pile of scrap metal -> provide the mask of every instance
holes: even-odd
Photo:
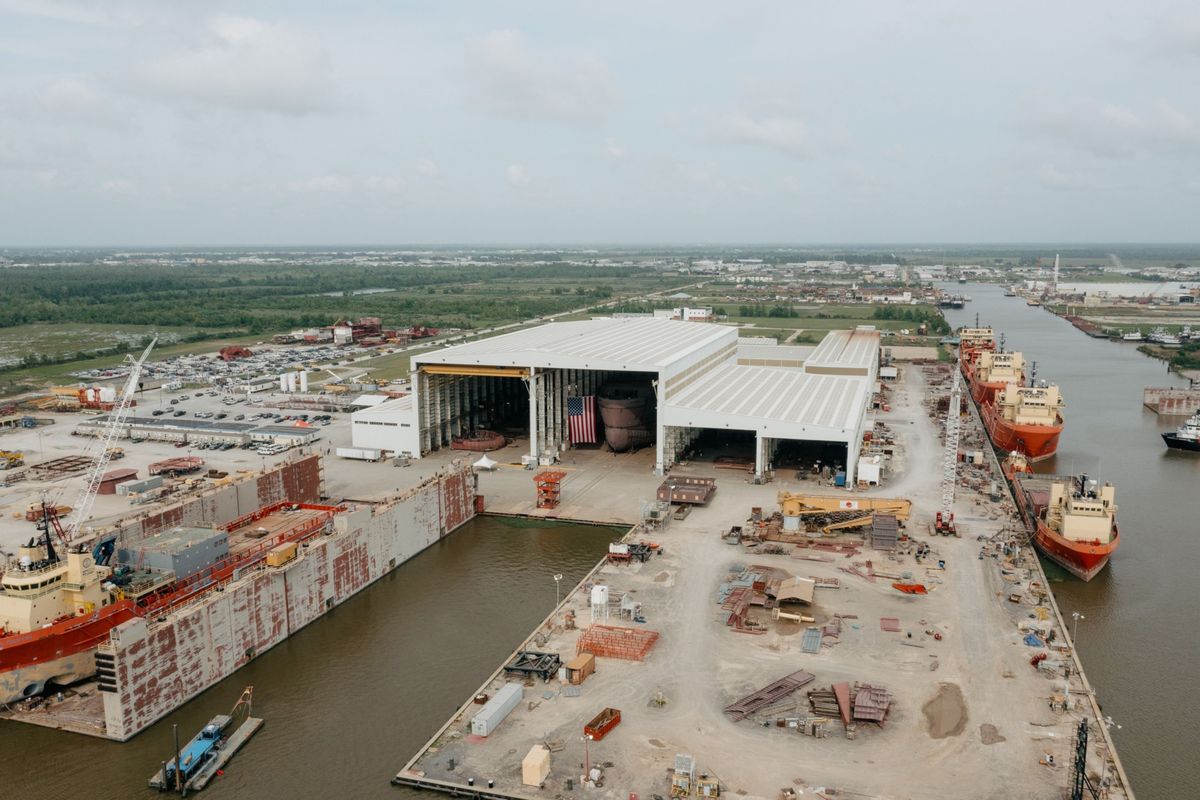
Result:
[[[882,726],[890,710],[892,697],[886,688],[866,683],[856,683],[852,686],[846,682],[836,682],[828,689],[811,690],[807,693],[811,710],[815,714],[827,717],[840,717],[848,733],[854,730],[857,722],[874,722]]]
[[[748,618],[750,606],[758,606],[778,613],[781,603],[796,602],[811,605],[814,599],[816,583],[813,579],[793,576],[783,569],[759,565],[745,567],[738,566],[731,570],[727,578],[718,588],[717,601],[729,614],[725,623],[739,632],[760,634],[766,631],[766,625]],[[800,621],[805,618],[792,614],[773,613],[773,618]]]
[[[562,665],[559,654],[534,651],[518,651],[513,659],[505,667],[505,672],[525,676],[539,676],[545,683],[556,675]]]
[[[816,679],[812,674],[801,670],[787,675],[725,707],[725,711],[735,723],[752,715],[776,706],[797,690]]]

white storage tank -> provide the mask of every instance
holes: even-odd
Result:
[[[299,371],[299,391],[302,393],[308,393],[308,378],[307,371]]]
[[[280,392],[288,392],[288,377],[286,373],[280,375],[279,381],[280,385]]]
[[[594,585],[591,591],[591,604],[595,607],[606,607],[608,603],[609,593],[609,587],[606,585]]]
[[[507,716],[521,701],[523,697],[523,686],[518,683],[511,682],[504,685],[482,708],[471,721],[471,734],[486,737],[495,731]]]

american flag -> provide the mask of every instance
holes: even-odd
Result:
[[[597,443],[596,428],[595,395],[588,396],[571,396],[567,398],[568,433],[571,444]]]

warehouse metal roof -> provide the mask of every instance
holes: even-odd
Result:
[[[856,436],[865,410],[869,389],[868,382],[857,376],[814,375],[802,371],[758,366],[726,365],[712,370],[666,403],[664,422],[669,425],[755,430],[769,437],[831,441],[843,441]]]
[[[744,344],[739,342],[737,349],[737,358],[739,363],[755,366],[800,367],[809,359],[814,351],[814,347],[772,344]]]
[[[399,397],[387,399],[383,402],[372,406],[355,410],[352,416],[356,419],[373,415],[386,415],[400,412],[407,413],[412,411],[414,402],[413,394],[407,394]]]
[[[878,362],[880,343],[880,332],[873,327],[863,326],[853,330],[840,330],[830,331],[822,340],[806,361],[806,368],[810,371],[831,368],[850,368],[868,371]]]
[[[412,357],[413,364],[441,364],[656,371],[695,350],[726,338],[732,346],[737,340],[737,330],[731,327],[712,324],[643,317],[639,318],[609,318],[549,323]]]

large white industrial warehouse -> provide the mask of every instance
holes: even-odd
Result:
[[[484,431],[518,427],[530,439],[528,459],[550,464],[573,445],[606,442],[614,450],[654,446],[660,475],[705,431],[739,432],[753,441],[756,478],[771,469],[778,444],[789,441],[835,444],[844,447],[848,486],[853,484],[867,414],[878,372],[880,337],[873,327],[830,332],[816,348],[740,342],[736,327],[638,316],[551,323],[412,357],[412,393],[353,414],[353,445],[418,457]]]

